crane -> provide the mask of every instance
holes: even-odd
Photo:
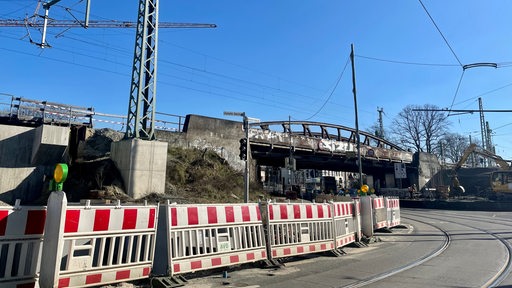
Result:
[[[42,48],[49,47],[46,41],[46,32],[48,27],[74,28],[72,27],[94,28],[136,28],[135,49],[132,67],[132,72],[129,103],[125,138],[139,138],[145,140],[155,140],[154,125],[156,106],[155,102],[156,94],[156,87],[158,28],[215,28],[216,24],[178,23],[158,23],[158,0],[138,0],[138,14],[136,23],[121,21],[89,21],[90,0],[86,0],[85,17],[83,23],[77,19],[73,20],[54,20],[48,17],[50,8],[62,0],[49,0],[42,3],[45,15],[33,15],[34,21],[22,20],[0,20],[0,27],[27,27],[42,28],[42,38],[40,43],[34,43]]]

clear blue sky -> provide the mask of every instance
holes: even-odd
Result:
[[[512,109],[512,16],[512,1],[422,0],[424,4],[448,42],[448,46],[418,1],[259,0],[254,1],[216,0],[161,0],[160,5],[160,22],[214,23],[217,29],[161,29],[159,35],[157,111],[179,115],[194,114],[223,118],[223,111],[245,111],[249,116],[263,120],[310,120],[354,127],[354,111],[350,64],[343,70],[348,60],[351,44],[355,44],[357,84],[360,128],[365,130],[378,120],[377,106],[383,108],[385,129],[389,129],[393,118],[407,105],[435,104],[441,108],[478,109],[478,97],[482,97],[484,109]],[[28,98],[91,107],[100,112],[125,115],[127,111],[134,44],[134,29],[50,29],[48,41],[54,48],[43,50],[29,43],[24,28],[0,27],[2,69],[0,73],[0,92]],[[91,19],[136,21],[138,0],[92,0]],[[512,118],[510,113],[486,113],[485,117],[494,133],[493,138],[498,154],[512,160]],[[35,12],[37,0],[0,0],[0,19],[20,19]],[[452,131],[480,139],[480,121],[478,113],[450,117]],[[50,17],[57,19],[72,19],[64,8],[70,8],[77,17],[82,18],[85,4],[77,0],[63,0],[50,10]],[[456,97],[455,93],[462,73],[462,65],[478,62],[493,62],[501,65],[498,69],[481,67],[466,70]],[[37,30],[29,30],[33,40],[40,41],[40,35]],[[429,65],[399,64],[403,62]]]

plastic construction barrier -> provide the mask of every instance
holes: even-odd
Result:
[[[399,199],[396,197],[386,197],[385,200],[385,204],[387,212],[387,225],[389,228],[401,225],[400,220],[400,208]]]
[[[362,233],[367,237],[372,237],[374,234],[374,230],[375,230],[387,227],[388,223],[387,218],[387,210],[385,206],[385,201],[383,197],[365,196],[360,198],[361,216],[361,225]]]
[[[339,248],[351,243],[356,242],[358,228],[357,218],[355,217],[356,211],[354,202],[336,202],[332,203],[334,219],[335,243],[335,248]]]
[[[375,230],[387,227],[388,224],[387,211],[385,204],[385,199],[382,197],[372,197],[372,202],[373,218],[373,222],[374,228]]]
[[[361,210],[361,202],[359,198],[355,198],[354,200],[353,198],[354,208],[354,212],[353,216],[356,235],[356,241],[360,242],[362,240],[363,236],[362,230],[362,226],[361,217],[362,219]]]
[[[8,206],[0,207],[0,287],[10,288],[13,287],[24,288],[35,287],[39,270],[39,258],[43,241],[44,224],[46,217],[46,207],[42,206],[19,206],[20,201],[18,199],[14,207]]]
[[[331,209],[331,204],[291,203],[274,204],[268,203],[261,203],[261,208],[263,220],[266,226],[267,245],[269,253],[269,261],[278,258],[287,257],[304,254],[333,250],[334,244],[333,217]]]
[[[261,215],[258,204],[210,204],[192,205],[170,204],[160,207],[159,235],[156,248],[158,252],[155,256],[154,275],[169,275],[173,276],[178,274],[264,260],[267,258],[263,226],[261,219]],[[165,230],[168,233],[160,233]]]
[[[120,206],[119,201],[116,205],[80,206],[68,206],[64,192],[58,191],[51,194],[48,203],[48,209],[41,263],[40,287],[87,287],[134,280],[149,277],[152,266],[156,236],[156,226],[158,206]]]

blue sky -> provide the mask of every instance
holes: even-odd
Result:
[[[354,127],[354,112],[350,64],[346,66],[352,42],[355,47],[357,85],[360,128],[365,130],[378,120],[377,107],[384,108],[384,129],[389,129],[393,118],[407,105],[433,104],[443,108],[478,110],[478,97],[482,98],[484,109],[512,109],[512,75],[512,1],[421,0],[451,46],[447,45],[418,1],[354,1],[272,0],[246,1],[160,0],[160,22],[214,23],[217,29],[161,29],[159,35],[157,111],[178,115],[195,114],[223,118],[223,111],[244,111],[250,116],[264,121],[293,119],[324,122]],[[0,92],[28,98],[96,108],[98,112],[127,115],[135,29],[49,29],[48,42],[54,47],[43,50],[29,43],[25,28],[0,27],[0,53],[2,61]],[[92,0],[91,19],[136,21],[138,0]],[[512,118],[509,113],[486,113],[485,117],[494,133],[497,154],[512,160]],[[37,0],[0,0],[0,19],[20,19],[35,12]],[[480,121],[478,113],[450,117],[452,131],[480,139]],[[85,5],[78,0],[63,0],[50,10],[50,17],[57,19],[72,19],[65,8],[69,8],[78,18],[82,17]],[[466,70],[456,97],[456,90],[463,71],[458,61],[464,65],[479,62],[498,62],[500,69],[481,67]],[[38,42],[40,35],[38,30],[30,30],[31,37]]]

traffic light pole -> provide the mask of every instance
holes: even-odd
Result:
[[[247,117],[244,112],[243,119],[243,124],[245,133],[246,143],[246,152],[247,154],[245,158],[244,182],[244,203],[249,203],[249,182],[250,184],[249,177],[249,158],[251,154],[250,151],[249,129],[249,122]]]
[[[249,204],[249,186],[250,182],[249,177],[250,174],[249,163],[251,155],[250,149],[249,130],[249,121],[257,122],[261,121],[259,119],[247,117],[246,112],[224,112],[224,115],[229,116],[239,116],[243,117],[243,127],[245,134],[245,139],[240,139],[240,159],[245,161],[244,178],[244,202]]]

